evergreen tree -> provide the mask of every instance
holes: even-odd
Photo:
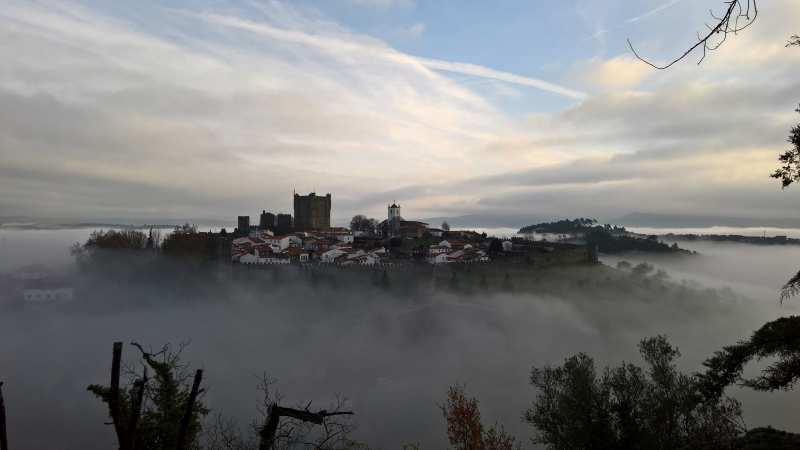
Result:
[[[454,273],[453,271],[453,275],[450,281],[449,287],[449,291],[456,292],[460,291],[460,284],[455,271]]]
[[[479,286],[479,290],[483,291],[487,291],[488,289],[488,284],[485,275],[483,275],[481,279],[478,288]]]
[[[377,287],[380,285],[380,279],[376,269],[374,269],[373,272],[371,282],[372,282],[372,286]]]
[[[386,270],[384,270],[380,283],[380,287],[387,290],[390,288],[390,284],[388,275]]]
[[[511,292],[513,289],[513,284],[508,273],[506,276],[502,285],[502,290],[505,292]]]

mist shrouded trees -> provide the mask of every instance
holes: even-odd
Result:
[[[206,237],[204,233],[200,233],[197,226],[186,223],[181,226],[176,226],[173,231],[165,236],[162,245],[162,252],[166,255],[184,258],[192,260],[202,260],[205,255],[205,241]]]
[[[544,444],[553,450],[570,449],[662,449],[701,448],[735,448],[737,440],[744,430],[739,402],[729,398],[704,403],[698,379],[676,371],[675,362],[680,355],[678,349],[672,347],[664,336],[641,340],[639,346],[640,354],[648,365],[646,369],[629,363],[613,368],[608,367],[598,376],[593,359],[582,353],[567,359],[563,366],[534,368],[531,374],[531,383],[537,391],[534,403],[524,414],[522,419],[538,429],[533,442]]]
[[[446,421],[448,438],[453,450],[510,450],[514,449],[515,438],[506,433],[502,426],[496,424],[487,430],[482,423],[477,399],[473,397],[466,397],[465,386],[457,384],[449,389],[447,398],[444,404],[439,406]],[[515,448],[520,448],[519,443]]]

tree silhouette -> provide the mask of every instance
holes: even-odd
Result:
[[[455,271],[453,274],[451,278],[449,286],[449,290],[453,292],[457,292],[460,291],[460,284]]]
[[[479,290],[483,291],[487,291],[488,289],[488,284],[485,275],[482,275],[482,277],[479,284]]]
[[[390,287],[390,283],[387,271],[384,268],[383,274],[380,281],[380,287],[383,289],[388,290]]]
[[[502,285],[502,290],[505,292],[511,292],[513,289],[513,284],[510,278],[510,274],[506,274],[505,278]]]

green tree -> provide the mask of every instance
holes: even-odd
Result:
[[[129,423],[132,409],[132,401],[123,393],[138,383],[144,382],[144,399],[141,415],[135,433],[133,450],[173,450],[178,448],[178,437],[192,388],[188,366],[180,362],[181,353],[187,344],[181,343],[177,351],[173,353],[171,345],[167,345],[157,352],[146,352],[139,345],[134,343],[140,350],[144,366],[152,370],[153,375],[149,378],[134,371],[134,365],[127,365],[125,370],[128,380],[128,388],[119,390],[118,402],[120,407],[122,423]],[[188,429],[185,449],[201,449],[199,438],[202,432],[202,421],[210,411],[198,400],[192,410]],[[112,388],[93,384],[86,389],[108,405],[111,398]]]
[[[498,253],[503,252],[503,247],[502,243],[503,242],[498,239],[493,239],[490,243],[488,250],[492,252]]]
[[[698,379],[678,372],[674,363],[680,355],[678,349],[672,347],[664,336],[642,340],[639,345],[640,354],[647,364],[647,369],[629,363],[613,368],[606,367],[601,374],[597,373],[593,359],[583,352],[566,360],[563,366],[546,366],[531,370],[531,383],[537,391],[533,406],[525,411],[522,419],[538,429],[533,441],[554,450],[579,449],[639,449],[734,448],[737,439],[744,429],[739,402],[729,399],[705,402]]]
[[[777,390],[789,391],[800,379],[800,316],[788,316],[769,322],[754,332],[749,340],[741,341],[736,344],[724,347],[711,358],[703,362],[707,372],[698,375],[702,383],[704,395],[710,399],[723,397],[725,388],[734,384],[759,391],[770,392]],[[742,375],[745,365],[754,359],[760,361],[769,358],[778,359],[761,371],[761,375],[750,379],[744,379]]]
[[[162,252],[166,255],[183,258],[191,260],[200,261],[205,257],[206,234],[198,232],[198,226],[187,223],[181,226],[176,226],[172,232],[166,235],[162,244]]]

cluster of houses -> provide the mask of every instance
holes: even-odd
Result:
[[[343,228],[332,228],[326,231],[312,231],[298,232],[276,236],[267,231],[255,236],[244,237],[236,239],[232,242],[232,261],[247,265],[278,265],[289,264],[293,262],[305,262],[334,263],[342,265],[372,265],[381,262],[389,257],[389,252],[383,247],[367,249],[353,247],[354,235],[351,231]]]
[[[357,265],[371,265],[387,263],[390,258],[390,252],[384,247],[354,247],[355,236],[353,232],[344,228],[332,228],[325,231],[316,231],[312,230],[281,235],[275,235],[269,230],[232,240],[231,258],[233,262],[245,265],[284,265],[308,262],[334,264],[342,266]],[[437,245],[432,245],[425,250],[425,260],[430,263],[437,264],[456,262],[477,262],[488,261],[488,257],[484,249],[453,239],[445,239]]]

